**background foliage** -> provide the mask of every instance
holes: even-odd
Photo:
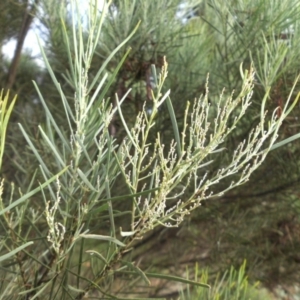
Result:
[[[247,113],[226,141],[225,148],[209,167],[211,173],[216,172],[221,162],[228,162],[232,152],[259,122],[262,102],[265,94],[270,94],[265,106],[270,112],[279,106],[276,116],[280,117],[298,74],[299,14],[300,4],[295,0],[220,1],[216,0],[199,1],[159,0],[126,1],[112,1],[105,20],[89,67],[88,80],[98,82],[105,72],[110,83],[102,87],[106,90],[105,98],[110,100],[113,109],[117,109],[115,94],[123,100],[122,111],[130,128],[145,104],[148,112],[154,111],[151,91],[155,86],[152,64],[160,73],[165,55],[169,64],[168,75],[164,85],[164,91],[171,90],[173,106],[179,128],[183,129],[186,99],[193,103],[205,92],[207,76],[209,72],[209,102],[213,111],[217,106],[222,89],[240,91],[243,83],[240,72],[240,64],[249,69],[252,62],[256,72],[251,106]],[[162,270],[181,277],[188,266],[193,270],[195,261],[209,268],[212,280],[217,272],[224,272],[232,265],[239,267],[247,258],[247,273],[253,281],[259,280],[269,287],[279,284],[291,284],[299,280],[299,177],[299,142],[296,140],[271,152],[266,161],[253,175],[249,182],[219,198],[203,202],[202,207],[193,213],[179,229],[157,228],[136,244],[131,259],[140,262],[139,267],[143,270],[151,265],[154,270]],[[16,38],[20,49],[30,26],[37,20],[46,46],[44,51],[53,72],[52,79],[46,69],[35,61],[29,51],[16,51],[11,60],[0,52],[1,87],[11,89],[11,94],[19,94],[7,133],[7,144],[1,172],[6,181],[3,198],[7,199],[19,193],[8,184],[13,181],[24,194],[39,181],[45,182],[73,159],[73,154],[64,141],[68,140],[76,121],[70,125],[66,120],[65,107],[73,104],[74,92],[81,94],[75,85],[75,77],[70,68],[70,60],[80,65],[80,58],[70,42],[69,50],[65,45],[67,36],[72,37],[72,20],[69,9],[68,1],[1,1],[0,18],[1,33],[0,38],[1,47],[12,38]],[[170,143],[173,133],[168,108],[165,104],[160,106],[156,115],[154,132],[158,132],[166,145]],[[280,141],[299,132],[298,105],[284,121],[279,134]],[[127,133],[120,117],[114,114],[106,132],[120,143]],[[18,125],[20,123],[40,154],[41,159],[49,170],[49,174],[36,171],[38,163]],[[41,133],[46,132],[67,161],[64,166],[55,155]],[[111,191],[111,197],[128,194],[126,183],[120,180]],[[30,200],[37,212],[42,213],[44,198],[36,193]],[[140,20],[141,24],[126,43],[132,48],[128,54],[125,46],[108,59],[111,54],[135,29]],[[100,226],[92,222],[90,228],[97,228],[98,234],[109,229],[109,221],[104,219]],[[44,107],[49,108],[59,130],[53,130],[51,121],[45,117]],[[97,149],[91,144],[87,147],[89,157],[99,157],[98,164],[102,162]],[[117,201],[116,211],[123,212],[131,208],[125,201]],[[99,123],[93,123],[97,113],[91,111],[88,136]],[[67,196],[74,199],[85,197],[83,189],[74,191]],[[46,230],[45,223],[38,223],[41,238],[45,238]],[[54,75],[64,93],[64,103],[53,80]],[[125,226],[127,217],[120,214],[116,226]],[[45,102],[41,101],[31,80],[35,80]],[[216,187],[217,191],[225,188],[231,182],[225,180]],[[149,292],[152,296],[164,294],[158,288]],[[88,43],[88,35],[83,28],[82,42]],[[87,261],[79,247],[73,251],[80,253],[82,262]],[[88,92],[92,96],[98,87],[90,85]],[[64,185],[73,176],[65,173]],[[45,191],[55,197],[57,190]],[[292,96],[293,100],[298,90],[298,82]],[[117,281],[129,279],[123,274]],[[34,232],[26,229],[27,238]],[[78,165],[84,165],[85,161],[81,158]],[[148,139],[155,141],[155,134]],[[98,169],[102,174],[108,170]],[[37,129],[38,123],[43,131]],[[104,205],[101,210],[108,211]]]

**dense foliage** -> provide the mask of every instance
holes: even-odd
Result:
[[[195,259],[215,270],[223,272],[232,265],[240,265],[247,259],[249,276],[266,284],[297,280],[297,274],[299,259],[299,202],[298,197],[299,159],[297,90],[299,25],[300,4],[295,0],[218,1],[172,0],[112,1],[102,7],[94,0],[86,10],[77,1],[4,1],[0,10],[1,46],[14,37],[18,40],[12,60],[0,52],[0,86],[19,96],[12,113],[6,92],[1,95],[3,107],[1,154],[6,146],[1,171],[2,175],[1,230],[3,237],[1,253],[6,261],[1,271],[1,288],[12,300],[17,294],[26,299],[49,293],[49,298],[81,299],[86,294],[108,298],[140,291],[137,280],[155,285],[154,278],[188,283],[206,288],[206,284],[181,278],[187,266],[194,270]],[[37,26],[46,47],[41,49],[44,65],[34,60],[29,51],[21,51],[29,26]],[[153,296],[164,294],[158,288],[147,293]],[[291,136],[294,142],[285,144]],[[9,115],[11,122],[6,131]],[[145,271],[151,266],[154,271]],[[11,274],[18,274],[14,280]]]

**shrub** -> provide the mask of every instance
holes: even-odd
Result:
[[[122,106],[130,90],[120,99],[116,94],[115,107],[105,95],[114,82],[116,74],[126,59],[129,49],[111,74],[105,73],[106,67],[114,56],[134,34],[138,27],[111,53],[93,78],[88,75],[97,47],[108,7],[106,2],[99,16],[97,0],[90,4],[87,22],[82,24],[79,3],[73,0],[71,26],[62,20],[64,45],[68,58],[69,69],[64,76],[75,95],[70,99],[59,82],[47,58],[47,54],[42,50],[45,64],[60,97],[68,128],[61,127],[48,105],[37,84],[33,83],[45,112],[45,123],[37,127],[39,134],[34,138],[19,124],[20,129],[39,165],[39,171],[34,174],[26,195],[14,201],[10,198],[2,200],[1,227],[5,234],[1,244],[3,252],[10,251],[9,258],[1,268],[1,293],[8,298],[36,299],[46,295],[51,299],[81,299],[94,295],[102,298],[113,298],[118,291],[112,280],[126,276],[142,279],[149,285],[151,278],[161,278],[194,284],[207,289],[207,284],[168,275],[142,271],[130,258],[130,252],[136,241],[158,226],[177,227],[190,212],[201,205],[201,201],[222,195],[227,191],[246,182],[254,171],[260,166],[275,143],[281,123],[296,103],[289,104],[289,100],[279,116],[275,111],[269,116],[264,108],[268,93],[263,98],[259,124],[253,128],[248,137],[238,144],[228,163],[224,162],[214,174],[208,170],[215,157],[226,151],[222,145],[228,136],[232,133],[250,105],[255,72],[253,68],[240,72],[244,82],[239,93],[223,91],[215,107],[210,105],[207,79],[205,94],[191,104],[187,101],[183,124],[178,125],[170,96],[172,92],[163,90],[168,73],[168,65],[165,57],[159,76],[153,66],[152,73],[155,84],[151,92],[152,106],[149,110],[145,104],[136,117],[133,126],[128,125]],[[172,142],[166,145],[154,125],[163,105],[167,106],[173,137]],[[117,113],[126,133],[120,144],[111,133],[110,126]],[[219,183],[226,178],[232,178],[231,183],[224,189],[217,189]],[[34,188],[36,178],[45,182]],[[40,196],[33,197],[40,190]]]

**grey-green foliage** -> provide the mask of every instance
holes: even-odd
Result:
[[[3,224],[7,231],[12,230],[20,230],[20,226],[22,226],[18,219],[23,217],[22,215],[28,207],[28,204],[21,207],[24,203],[28,203],[28,199],[38,192],[39,192],[55,179],[57,175],[58,176],[66,170],[62,170],[60,173],[46,181],[45,183],[41,184],[38,188],[31,190],[15,200],[13,196],[10,197],[9,202],[3,197],[4,189],[4,179],[1,179],[0,190],[0,215],[4,224]],[[16,95],[11,101],[9,95],[8,91],[5,96],[2,89],[0,96],[0,169],[1,171],[6,138],[7,129],[9,120],[16,101]],[[33,244],[32,241],[23,242],[25,241],[19,237],[12,234],[11,238],[13,242],[14,246],[10,250],[11,246],[5,237],[1,242],[0,247],[2,253],[8,252],[0,256],[0,262],[8,259],[14,256],[18,257],[20,251]],[[10,214],[10,210],[14,210],[14,213]]]
[[[136,36],[140,27],[143,34],[153,32],[142,24],[157,25],[147,15],[152,8],[173,9],[173,17],[178,1],[170,8],[165,0],[156,6],[146,1],[136,8],[137,1],[118,2],[110,8],[106,2],[102,9],[96,1],[91,1],[86,21],[82,23],[82,13],[78,2],[71,1],[71,19],[67,15],[67,10],[61,9],[60,34],[66,68],[64,75],[58,75],[52,64],[54,58],[42,49],[44,60],[61,106],[60,115],[55,114],[48,94],[42,91],[37,83],[34,84],[45,113],[45,122],[37,127],[34,136],[20,124],[20,129],[35,160],[29,160],[34,167],[39,167],[38,176],[48,183],[58,173],[56,184],[49,185],[47,190],[42,190],[42,197],[36,197],[28,201],[10,217],[15,227],[9,228],[5,222],[0,223],[5,235],[5,247],[13,247],[14,236],[25,243],[35,239],[35,246],[21,256],[12,259],[3,269],[1,291],[11,298],[16,295],[35,298],[48,295],[49,299],[82,299],[86,294],[91,296],[94,289],[98,297],[112,298],[118,289],[116,281],[119,276],[133,276],[147,283],[153,277],[185,282],[207,288],[205,284],[168,275],[144,272],[127,255],[136,241],[157,226],[177,227],[190,212],[201,205],[201,201],[223,193],[246,182],[254,171],[259,167],[274,144],[281,124],[296,102],[289,98],[279,117],[276,112],[267,114],[264,110],[270,90],[262,92],[258,121],[251,132],[232,149],[224,149],[223,144],[235,131],[250,105],[255,83],[255,72],[249,63],[248,70],[237,66],[236,71],[241,79],[236,92],[220,91],[208,90],[209,82],[213,84],[215,76],[208,82],[204,79],[203,95],[190,102],[181,101],[184,108],[181,119],[177,118],[173,91],[168,90],[167,78],[172,76],[172,61],[175,51],[171,53],[170,60],[162,55],[158,68],[152,67],[152,74],[155,84],[149,92],[151,97],[151,109],[146,109],[145,98],[135,99],[142,104],[137,112],[130,115],[126,113],[126,103],[131,90],[120,92],[120,81],[130,73],[134,73],[133,82],[125,85],[126,89],[136,81],[146,81],[143,76],[137,78],[134,53],[146,58],[147,65],[146,72],[152,61],[145,53],[152,53]],[[176,34],[168,36],[166,27],[163,37],[174,46],[186,32],[181,20],[171,19]],[[162,108],[170,120],[168,139],[162,137],[158,124]],[[124,129],[116,138],[109,131],[117,116]],[[226,150],[228,159],[223,161],[213,173],[210,168],[216,158]],[[146,22],[139,23],[134,16],[135,8],[144,13]],[[228,184],[215,191],[214,187],[227,178],[231,179]],[[110,36],[117,39],[106,48],[102,42]],[[125,48],[126,44],[139,45],[131,52]],[[133,24],[122,23],[121,15],[126,12],[125,19]],[[117,94],[111,102],[109,97],[113,88]],[[102,56],[101,63],[95,68],[94,62]],[[184,73],[178,73],[178,87]],[[157,46],[167,51],[163,43]],[[34,190],[34,178],[29,188]],[[145,41],[152,46],[148,35]],[[182,50],[181,57],[187,55]],[[214,101],[209,100],[211,93]]]
[[[151,63],[161,66],[161,58],[166,54],[170,67],[170,75],[166,83],[173,93],[174,108],[179,119],[183,119],[184,105],[183,98],[192,100],[205,90],[206,75],[209,71],[213,90],[210,94],[210,100],[213,105],[218,101],[219,94],[224,86],[230,90],[240,87],[242,83],[239,71],[239,65],[243,62],[245,67],[249,68],[251,60],[254,65],[257,78],[253,100],[255,104],[251,109],[251,114],[241,122],[239,127],[233,136],[243,138],[257,121],[258,108],[265,92],[270,88],[270,97],[267,106],[273,109],[278,105],[283,106],[277,98],[287,98],[293,82],[297,75],[297,52],[299,3],[295,1],[258,1],[254,3],[247,1],[184,1],[180,7],[177,2],[150,1],[122,1],[117,3],[115,9],[111,9],[109,20],[104,26],[103,45],[99,50],[100,56],[111,51],[118,39],[124,39],[129,28],[133,28],[138,19],[142,21],[142,27],[130,42],[133,49],[125,65],[119,73],[116,80],[118,89],[123,94],[122,85],[136,89],[124,106],[133,103],[140,109],[143,102],[147,98],[145,86]],[[169,120],[166,107],[162,105],[157,126],[167,137]],[[130,109],[126,110],[126,114],[134,118],[136,112],[132,104]],[[163,9],[166,20],[159,15]],[[191,14],[192,7],[195,12]],[[166,26],[160,23],[165,22]]]

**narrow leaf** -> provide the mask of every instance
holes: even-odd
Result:
[[[144,272],[139,268],[132,263],[130,262],[123,261],[123,263],[125,263],[128,267],[134,269],[132,270],[136,271],[137,275],[138,275],[144,280],[146,284],[150,286],[151,284],[151,283]]]
[[[0,215],[4,214],[5,213],[18,205],[22,203],[35,194],[40,191],[47,186],[52,182],[55,180],[69,168],[67,167],[61,171],[42,184],[41,185],[30,192],[24,195],[5,208],[0,211]]]
[[[31,242],[27,242],[27,243],[23,245],[18,247],[15,249],[4,255],[0,256],[0,262],[7,259],[12,256],[14,255],[23,249],[33,244],[32,240]]]
[[[203,287],[208,288],[210,288],[210,285],[194,281],[179,277],[175,276],[162,274],[152,273],[145,273],[147,277],[157,278],[164,279],[172,281],[180,282],[182,283],[194,285]]]
[[[85,252],[91,254],[89,255],[94,255],[96,256],[106,264],[108,264],[107,260],[105,259],[103,255],[96,251],[92,250],[88,250]]]
[[[78,174],[83,181],[88,187],[90,189],[95,192],[98,192],[94,187],[88,180],[84,173],[78,168],[77,173],[78,171]]]
[[[110,236],[99,235],[93,234],[81,234],[80,237],[90,239],[100,240],[107,241],[114,243],[122,247],[125,247],[126,245],[115,238],[114,238]]]
[[[173,107],[172,102],[169,96],[166,100],[167,106],[171,120],[174,134],[176,143],[177,153],[178,151],[178,156],[181,157],[181,145],[180,136],[178,128],[178,126],[175,113]]]

